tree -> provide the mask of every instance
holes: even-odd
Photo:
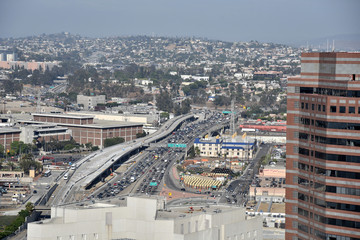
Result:
[[[92,147],[93,146],[91,142],[87,143],[86,142],[85,147],[90,150]]]
[[[8,162],[7,163],[7,167],[11,170],[9,171],[13,171],[14,167],[15,167],[15,163],[10,161]]]
[[[125,141],[124,138],[117,137],[115,138],[111,138],[105,139],[104,144],[104,146],[105,148],[111,146],[122,143]]]
[[[146,136],[146,132],[144,130],[142,133],[138,133],[136,134],[136,138],[141,138]]]
[[[182,101],[181,106],[181,112],[182,114],[186,114],[190,112],[191,108],[191,101],[188,99],[184,99],[186,100]]]
[[[19,164],[21,169],[27,174],[28,174],[30,169],[33,167],[36,171],[40,171],[41,167],[41,164],[37,161],[33,159],[33,155],[31,154],[25,154],[21,160],[20,160]]]
[[[167,112],[161,112],[160,114],[160,118],[167,119],[169,119],[169,113]]]
[[[34,207],[33,203],[29,202],[25,205],[25,210],[31,213],[33,211]]]
[[[25,142],[19,141],[13,141],[10,145],[10,149],[17,155],[21,153],[27,153],[31,148],[32,147],[28,144],[23,143]]]
[[[195,153],[196,153],[193,145],[190,149],[189,156],[190,158],[194,158],[195,157]]]
[[[195,152],[196,156],[200,156],[200,148],[199,147],[195,147]]]
[[[5,155],[5,150],[4,146],[0,144],[0,157],[4,157]]]
[[[156,100],[156,104],[159,110],[167,112],[172,112],[173,108],[173,102],[171,98],[171,97],[167,91],[161,91],[159,95],[157,95]]]

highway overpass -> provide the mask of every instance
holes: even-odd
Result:
[[[194,114],[188,114],[173,118],[168,121],[156,132],[148,136],[132,141],[109,147],[90,154],[77,162],[77,167],[76,171],[68,170],[70,178],[66,183],[59,186],[59,190],[53,202],[53,205],[57,205],[72,201],[75,194],[85,195],[87,190],[112,172],[114,166],[122,163],[129,159],[132,155],[148,147],[151,143],[155,143],[165,138],[169,135],[186,121],[194,118]]]

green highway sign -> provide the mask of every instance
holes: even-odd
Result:
[[[149,186],[157,186],[157,182],[150,182]]]
[[[170,143],[169,142],[168,147],[182,148],[186,148],[188,146],[185,144],[178,144]]]

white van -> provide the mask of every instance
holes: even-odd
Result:
[[[66,173],[63,177],[64,180],[68,180],[68,173]]]

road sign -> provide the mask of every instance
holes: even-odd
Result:
[[[168,147],[182,148],[186,148],[188,146],[185,144],[178,144],[170,143],[169,142]]]
[[[149,186],[157,186],[157,182],[150,182]]]

